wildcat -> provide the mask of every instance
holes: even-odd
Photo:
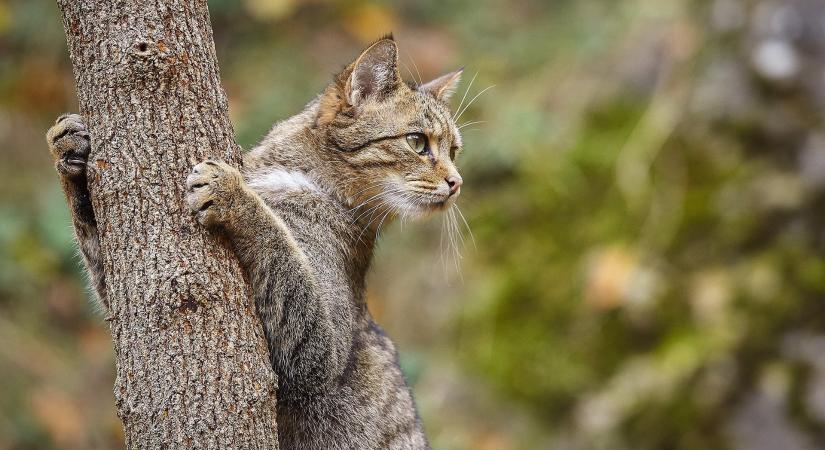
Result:
[[[299,114],[274,126],[260,144],[245,155],[241,172],[221,161],[205,161],[195,166],[186,180],[186,200],[197,221],[217,233],[225,233],[249,278],[268,344],[272,364],[278,377],[278,426],[280,449],[421,449],[429,447],[409,389],[400,370],[395,346],[371,317],[365,303],[365,279],[379,230],[399,215],[425,216],[452,207],[463,183],[453,160],[462,147],[461,137],[446,103],[459,81],[460,69],[422,85],[405,85],[398,72],[398,48],[390,35],[372,44]],[[90,138],[80,115],[63,115],[46,135],[71,207],[77,239],[101,303],[106,307],[104,276],[101,269],[96,227],[85,181],[85,166]]]

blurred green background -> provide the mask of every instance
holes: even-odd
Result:
[[[442,220],[393,226],[380,244],[368,298],[376,317],[397,342],[434,449],[809,449],[825,447],[825,14],[821,0],[750,1],[740,0],[457,0],[441,1],[209,0],[217,50],[239,142],[249,149],[273,122],[299,111],[366,43],[392,29],[401,47],[406,79],[430,78],[463,65],[468,69],[454,106],[490,86],[463,114],[466,147],[459,161],[466,187],[459,203],[473,234],[462,226],[463,244],[444,237]],[[57,5],[47,0],[0,0],[0,407],[0,449],[121,449],[122,430],[113,405],[113,356],[107,327],[91,308],[73,245],[69,219],[43,136],[57,114],[78,109]]]

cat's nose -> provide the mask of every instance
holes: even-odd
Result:
[[[463,182],[462,178],[457,175],[452,175],[448,177],[447,176],[446,181],[450,190],[450,195],[453,195],[459,192],[461,186]]]

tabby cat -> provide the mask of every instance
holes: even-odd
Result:
[[[278,426],[280,449],[423,449],[429,447],[409,389],[400,370],[395,346],[371,317],[365,302],[365,279],[379,230],[400,215],[423,216],[450,208],[460,193],[462,179],[453,163],[462,146],[461,137],[446,102],[457,86],[462,71],[453,72],[422,85],[404,84],[398,72],[398,48],[391,36],[373,43],[298,115],[275,125],[258,146],[245,155],[241,172],[220,161],[205,161],[195,166],[186,180],[188,205],[198,222],[229,239],[250,280],[267,340],[273,367],[278,376]],[[89,137],[81,116],[69,115],[60,117],[47,136],[72,209],[77,238],[95,287],[105,308],[105,281],[101,269],[94,217],[85,185],[85,164],[89,149]]]

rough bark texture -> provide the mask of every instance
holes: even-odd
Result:
[[[109,320],[116,354],[117,374],[115,393],[118,411],[124,424],[127,448],[277,448],[275,383],[260,324],[236,259],[223,243],[218,242],[193,221],[184,204],[184,179],[193,165],[206,158],[219,158],[236,165],[241,161],[229,119],[226,97],[221,88],[206,2],[202,0],[167,0],[159,3],[136,0],[58,0],[63,16],[82,114],[86,117],[93,143],[88,168],[88,182],[98,223],[111,312]]]

